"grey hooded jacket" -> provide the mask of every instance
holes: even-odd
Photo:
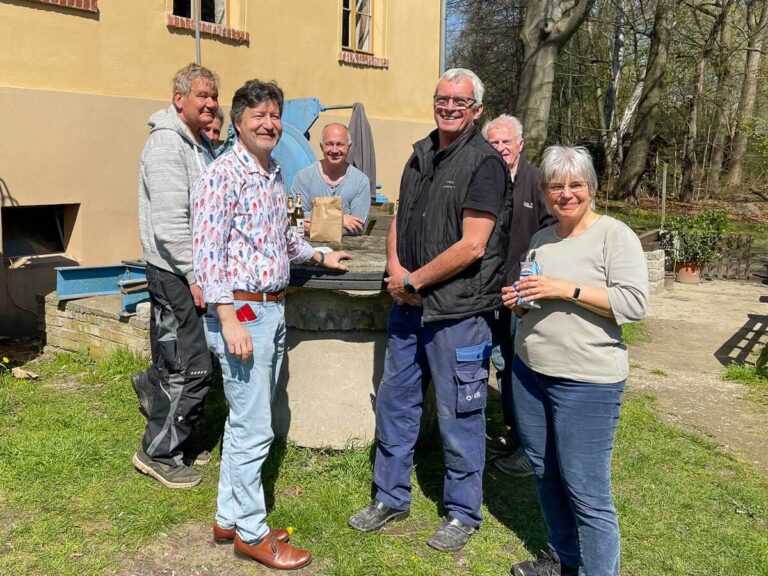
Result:
[[[140,237],[145,261],[159,268],[185,276],[189,284],[195,282],[192,257],[192,243],[190,221],[189,192],[206,165],[202,145],[196,143],[189,128],[179,119],[174,107],[155,112],[149,119],[150,134],[141,155],[138,194],[138,210]]]

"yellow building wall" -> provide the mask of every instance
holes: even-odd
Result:
[[[99,0],[99,14],[55,7],[30,0],[4,0],[0,5],[0,111],[0,174],[3,206],[78,203],[80,208],[66,252],[84,265],[100,265],[140,256],[136,200],[139,156],[147,136],[147,117],[170,102],[170,81],[175,71],[195,59],[194,33],[167,27],[164,20],[172,0]],[[440,24],[438,0],[374,0],[376,56],[389,59],[388,69],[342,64],[337,60],[341,45],[341,0],[233,0],[233,17],[251,36],[247,44],[204,35],[201,48],[202,64],[216,71],[221,78],[220,103],[228,107],[235,90],[249,78],[274,79],[283,87],[287,98],[317,96],[324,105],[364,103],[373,130],[377,157],[377,177],[389,199],[396,198],[401,169],[411,150],[411,144],[433,128],[431,97],[438,74]],[[52,270],[43,282],[39,262],[33,270],[11,270],[7,283],[15,302],[34,308],[34,293],[50,290]],[[29,330],[35,320],[10,302],[7,291],[0,289],[0,334]],[[328,122],[348,120],[349,111],[324,112],[311,132],[316,153],[320,126]],[[6,258],[0,268],[0,286],[6,285]]]

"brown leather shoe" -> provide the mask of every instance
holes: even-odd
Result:
[[[234,539],[236,534],[236,528],[229,529],[221,528],[217,523],[213,523],[213,537],[215,542],[221,544],[231,543]],[[277,529],[269,528],[271,535],[280,542],[286,542],[289,540],[290,536],[287,530],[281,528]]]
[[[281,570],[294,570],[308,565],[312,560],[311,553],[287,543],[278,541],[272,534],[269,534],[258,543],[254,544],[248,544],[244,542],[236,534],[234,540],[234,548],[235,554],[253,559],[270,568]]]

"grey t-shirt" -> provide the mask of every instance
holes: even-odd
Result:
[[[320,171],[319,161],[299,171],[294,178],[292,193],[294,197],[301,196],[305,215],[309,220],[312,208],[312,198],[326,196],[341,196],[342,212],[356,216],[366,222],[371,203],[370,188],[370,180],[363,172],[350,165],[344,178],[338,185],[332,186],[324,180]]]
[[[614,318],[606,318],[583,308],[569,300],[539,300],[542,308],[529,310],[521,319],[515,339],[515,349],[521,360],[534,371],[549,376],[591,383],[614,383],[626,379],[628,372],[627,349],[621,338],[621,324],[641,320],[645,315],[648,303],[648,278],[647,265],[639,239],[631,229],[620,221],[603,215],[579,236],[563,239],[556,235],[556,225],[541,230],[532,237],[530,248],[532,257],[541,264],[543,275],[575,282],[581,285],[606,287]]]

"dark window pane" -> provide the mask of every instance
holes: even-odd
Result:
[[[351,47],[350,28],[350,20],[351,12],[347,9],[342,9],[342,47]]]
[[[173,0],[173,14],[182,17],[191,18],[191,0]]]
[[[173,0],[173,14],[182,17],[189,18],[193,18],[192,9],[192,2],[195,0]],[[201,0],[201,20],[204,21],[214,23],[216,22],[216,9],[215,11],[216,0]]]

